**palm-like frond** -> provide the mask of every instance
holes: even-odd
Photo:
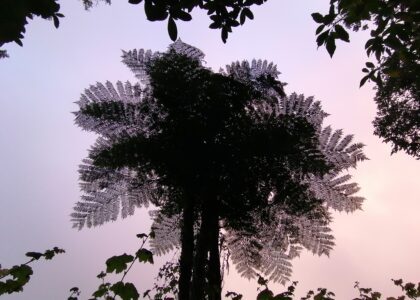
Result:
[[[203,60],[205,56],[203,52],[199,49],[195,47],[185,43],[180,39],[179,39],[173,43],[168,47],[168,51],[173,51],[179,54],[185,55],[191,59],[199,61],[201,63]]]
[[[139,182],[137,173],[127,168],[119,170],[103,168],[93,165],[91,160],[85,159],[79,169],[80,177],[81,181],[80,186],[84,194],[81,198],[81,201],[77,202],[71,215],[71,219],[73,226],[80,229],[84,227],[98,226],[110,221],[115,221],[119,215],[123,218],[133,214],[136,207],[148,206],[149,202],[153,203],[160,195],[153,177],[147,178]]]
[[[314,97],[309,97],[305,98],[303,94],[297,95],[296,93],[292,93],[289,97],[283,97],[279,99],[279,106],[278,117],[281,117],[281,115],[289,115],[301,117],[306,118],[308,122],[312,124],[316,129],[320,130],[325,117],[329,115],[323,111],[321,106],[320,101],[314,101]]]
[[[129,51],[123,51],[122,57],[122,61],[134,74],[142,84],[147,86],[149,82],[149,78],[147,72],[147,67],[154,59],[161,54],[158,52],[153,52],[150,50],[138,49],[134,49]],[[173,43],[168,47],[168,51],[173,51],[179,54],[181,54],[198,61],[201,63],[205,56],[203,52],[197,48],[182,42],[180,38],[177,41]]]
[[[257,273],[255,272],[261,267],[261,259],[262,259],[260,251],[264,248],[263,247],[257,237],[249,234],[246,232],[239,232],[233,231],[226,234],[226,239],[231,255],[230,257],[236,268],[239,274],[244,277],[249,279],[254,278]]]
[[[284,285],[288,281],[292,273],[292,268],[291,257],[283,252],[275,248],[268,247],[263,249],[261,253],[261,270],[268,278],[274,282],[278,282]]]
[[[333,132],[330,126],[327,126],[321,131],[319,141],[320,141],[319,145],[321,150],[329,161],[334,165],[335,171],[338,171],[350,168],[351,167],[355,168],[358,162],[368,159],[363,152],[364,144],[360,143],[351,143],[353,139],[353,135],[348,135],[342,138],[342,130],[337,130]]]
[[[150,50],[138,49],[140,50],[134,49],[135,50],[125,51],[123,50],[122,58],[122,62],[131,70],[141,83],[146,84],[148,83],[148,76],[146,71],[147,65],[153,58],[159,55],[158,52],[153,52]]]
[[[154,254],[159,255],[163,255],[179,247],[181,234],[180,229],[180,222],[181,216],[178,214],[169,217],[162,214],[158,211],[151,211],[150,214],[153,220],[152,229],[153,234],[154,232],[154,238],[150,240],[150,245],[152,250]]]
[[[79,126],[86,130],[95,132],[106,137],[118,136],[122,134],[132,135],[137,133],[146,131],[150,126],[149,114],[142,113],[142,109],[145,105],[139,85],[132,86],[129,82],[123,84],[117,81],[116,88],[109,81],[105,84],[99,83],[85,90],[77,104],[81,107],[79,111],[75,112],[75,123]]]
[[[322,176],[324,177],[310,176],[305,181],[309,183],[310,188],[315,194],[318,199],[323,199],[326,206],[338,211],[352,212],[360,209],[364,198],[359,196],[355,195],[360,189],[356,183],[348,183],[352,176],[348,174],[342,175],[336,175],[332,173]]]
[[[250,65],[249,61],[234,62],[226,66],[224,71],[222,68],[221,72],[237,80],[247,84],[251,84],[254,89],[260,91],[264,96],[273,97],[279,97],[284,96],[283,86],[287,84],[277,81],[278,75],[281,73],[277,70],[277,66],[271,62],[269,64],[267,60],[257,60],[253,59]]]

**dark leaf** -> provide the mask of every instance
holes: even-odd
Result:
[[[150,251],[146,249],[142,248],[137,251],[136,256],[139,260],[139,262],[148,262],[152,264],[154,263],[153,258],[153,253]]]
[[[312,13],[311,15],[313,19],[316,23],[323,23],[324,17],[319,13]]]
[[[251,10],[247,7],[246,7],[242,9],[240,16],[240,23],[241,25],[244,24],[244,23],[246,19],[247,18],[251,20],[254,19],[254,16]]]
[[[223,43],[226,43],[228,36],[228,29],[225,27],[223,27],[221,31],[221,36]]]
[[[101,272],[101,273],[97,275],[97,278],[101,279],[105,277],[106,275],[106,273],[102,271]]]
[[[46,260],[50,260],[55,256],[56,252],[53,250],[46,250],[44,254],[44,256]]]
[[[9,274],[13,276],[13,277],[18,283],[23,284],[24,284],[29,281],[30,276],[33,274],[33,271],[31,267],[27,265],[22,265],[18,266],[14,266],[11,270],[10,268]]]
[[[38,260],[41,256],[42,258],[43,254],[38,252],[27,252],[25,255],[28,257],[32,258],[36,260]]]
[[[18,38],[13,41],[19,45],[19,46],[23,46],[23,45],[22,41]]]
[[[332,57],[335,51],[336,47],[335,43],[335,39],[333,37],[329,37],[326,42],[326,48],[330,56],[331,57]]]
[[[52,250],[57,254],[61,253],[65,253],[65,250],[57,247],[54,247]]]
[[[136,237],[142,239],[149,237],[148,236],[148,235],[144,233],[140,233],[142,234],[137,234]]]
[[[334,28],[337,35],[337,37],[346,42],[350,42],[349,38],[349,34],[348,33],[341,25],[337,24]]]
[[[366,82],[369,78],[369,75],[367,75],[361,79],[359,87],[362,87]]]
[[[374,64],[371,62],[366,62],[366,67],[373,69],[374,68]]]
[[[129,0],[127,1],[131,4],[139,4],[144,0]]]
[[[221,23],[217,22],[214,22],[210,24],[209,27],[209,28],[214,29],[220,28],[221,27]]]
[[[175,22],[173,18],[171,17],[169,17],[168,22],[168,32],[170,37],[172,41],[175,41],[177,38],[177,27]]]
[[[59,27],[59,19],[55,14],[53,17],[54,26],[57,28]]]
[[[168,16],[168,14],[167,7],[160,2],[159,2],[155,5],[154,6],[152,0],[145,0],[145,4],[144,7],[146,15],[148,20],[153,21],[160,21],[165,20]]]
[[[318,28],[316,30],[316,35],[318,35],[325,27],[325,25],[321,24],[323,25],[318,26]]]
[[[246,17],[245,12],[244,14],[244,10],[242,10],[240,16],[240,24],[243,25],[245,21]]]
[[[131,283],[124,283],[120,281],[111,286],[110,290],[111,290],[118,296],[122,298],[122,300],[135,300],[139,299],[139,294],[135,286]]]
[[[175,15],[173,16],[175,16],[179,19],[183,21],[188,21],[192,20],[192,16],[188,13],[184,11],[180,10],[178,11],[177,11]]]
[[[104,296],[108,291],[108,287],[106,285],[102,284],[98,287],[98,288],[92,295],[93,297],[98,298]]]
[[[325,39],[326,40],[328,36],[330,31],[328,30],[326,31],[325,31],[318,36],[316,41],[317,43],[318,47],[325,43]]]
[[[323,24],[328,25],[332,23],[336,16],[335,14],[327,14],[329,15],[325,15],[323,18]]]
[[[127,268],[127,264],[133,261],[134,257],[131,255],[124,254],[119,256],[114,256],[108,259],[106,262],[107,269],[106,270],[107,273],[112,273],[114,270],[117,274],[123,271]]]
[[[267,289],[266,289],[262,291],[257,295],[257,300],[271,300],[273,297],[273,292],[271,290]]]

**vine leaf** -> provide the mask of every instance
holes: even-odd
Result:
[[[112,273],[114,270],[117,274],[127,269],[127,264],[132,262],[135,258],[131,255],[124,254],[119,256],[114,256],[110,258],[106,261],[107,270],[107,273]]]
[[[112,291],[118,296],[122,298],[122,300],[138,300],[140,295],[139,294],[135,286],[131,283],[124,283],[120,281],[111,286],[110,289]]]
[[[153,258],[153,253],[150,251],[146,249],[142,248],[137,251],[136,256],[139,260],[139,262],[143,262],[146,263],[148,262],[152,264],[154,263]]]

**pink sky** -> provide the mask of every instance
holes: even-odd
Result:
[[[145,211],[138,211],[133,217],[100,227],[79,232],[72,229],[69,216],[73,205],[79,198],[77,167],[95,138],[74,125],[70,112],[78,109],[72,102],[77,101],[83,89],[98,81],[136,80],[120,61],[121,49],[144,48],[163,51],[170,42],[164,23],[146,23],[142,8],[116,1],[111,7],[102,5],[85,13],[79,1],[65,1],[62,5],[65,16],[59,30],[55,30],[51,22],[34,21],[29,24],[23,48],[12,45],[6,46],[12,58],[0,61],[1,102],[3,110],[0,127],[0,152],[1,156],[0,181],[1,202],[0,211],[0,262],[4,267],[23,262],[26,251],[40,251],[57,245],[68,251],[50,262],[41,262],[34,265],[35,274],[23,293],[3,297],[7,299],[65,299],[69,287],[78,286],[84,291],[82,299],[87,299],[97,285],[96,275],[103,269],[106,257],[136,250],[137,244],[136,233],[149,231],[150,221]],[[316,27],[309,14],[316,11],[326,11],[327,1],[271,1],[255,10],[255,20],[234,31],[225,45],[221,42],[220,33],[207,28],[209,22],[203,14],[195,14],[193,23],[179,24],[180,38],[204,51],[208,66],[216,70],[235,60],[262,58],[275,62],[282,73],[279,79],[288,82],[287,91],[316,96],[330,115],[324,124],[355,135],[355,139],[366,144],[365,152],[370,159],[351,172],[361,187],[360,194],[366,198],[362,211],[352,214],[336,214],[332,225],[336,246],[330,257],[317,257],[307,252],[294,261],[293,280],[299,281],[297,294],[322,286],[333,290],[339,299],[349,299],[357,294],[352,285],[355,281],[383,292],[388,296],[396,296],[399,290],[392,285],[391,278],[403,278],[408,281],[420,282],[420,236],[419,161],[402,153],[390,156],[390,147],[373,135],[372,121],[375,115],[374,92],[371,85],[358,89],[362,75],[361,70],[366,59],[364,51],[365,33],[352,34],[350,44],[340,43],[332,60],[323,48],[317,51],[314,34]],[[137,283],[141,292],[150,287],[162,259],[157,259],[154,266],[137,266],[129,279]],[[227,289],[242,292],[246,299],[255,299],[257,284],[237,277],[232,268],[225,284]],[[282,290],[280,285],[270,284],[276,290]]]

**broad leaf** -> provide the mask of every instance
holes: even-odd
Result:
[[[139,260],[139,262],[148,262],[152,264],[154,263],[153,258],[153,253],[150,251],[146,249],[142,248],[137,251],[136,256]]]
[[[110,290],[112,291],[118,296],[122,298],[122,300],[135,300],[139,299],[139,294],[135,286],[131,283],[124,283],[120,281],[111,286]]]
[[[124,254],[119,256],[114,256],[110,258],[106,261],[107,270],[105,271],[108,273],[112,273],[114,270],[117,274],[123,271],[127,268],[127,264],[132,262],[135,258],[131,255]]]

